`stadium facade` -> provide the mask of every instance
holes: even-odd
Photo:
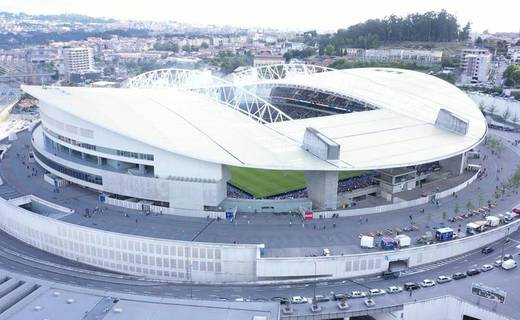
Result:
[[[377,194],[390,201],[395,193],[416,188],[426,176],[421,167],[440,168],[454,177],[464,172],[467,152],[483,141],[487,131],[486,121],[476,105],[466,94],[448,83],[435,77],[413,71],[378,68],[339,70],[303,65],[279,65],[249,69],[233,75],[233,80],[217,79],[207,72],[168,69],[153,71],[129,80],[124,88],[49,87],[23,86],[24,91],[39,99],[41,122],[33,131],[32,144],[36,161],[47,171],[67,181],[123,199],[129,198],[163,207],[199,210],[220,207],[228,196],[229,167],[304,171],[306,181],[306,194],[315,208],[334,209],[338,207],[338,173],[344,171],[367,171],[376,172]]]

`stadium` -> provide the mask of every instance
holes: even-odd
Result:
[[[215,78],[210,72],[174,69],[155,70],[132,78],[121,88],[55,87],[23,86],[24,91],[39,99],[41,122],[32,129],[33,158],[48,172],[48,177],[57,186],[71,182],[100,193],[100,198],[111,203],[135,203],[155,212],[204,216],[209,212],[232,210],[242,212],[286,212],[308,210],[332,210],[379,206],[429,196],[462,183],[472,175],[467,161],[472,149],[483,141],[487,132],[486,121],[476,105],[465,93],[441,79],[414,71],[379,68],[336,70],[316,66],[295,64],[258,67],[236,72],[228,79]]]

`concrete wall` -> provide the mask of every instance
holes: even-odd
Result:
[[[300,208],[310,209],[312,206],[312,202],[308,198],[294,199],[273,200],[253,199],[240,199],[228,198],[220,205],[224,208],[233,208],[237,207],[237,211],[240,213],[251,213],[274,212],[299,212]],[[275,209],[268,209],[268,207],[272,207]]]
[[[186,209],[203,209],[204,205],[217,206],[226,197],[226,175],[224,167],[216,165],[211,168],[206,168],[203,162],[194,160],[190,162],[182,157],[173,155],[168,160],[169,166],[177,168],[186,168],[186,175],[154,177],[137,176],[85,165],[67,160],[50,153],[44,148],[42,127],[37,127],[33,133],[33,147],[39,152],[52,161],[59,163],[71,168],[98,175],[103,178],[103,186],[98,185],[70,177],[50,168],[37,159],[38,163],[48,171],[68,181],[94,189],[136,198],[161,201],[170,203],[170,207]],[[72,149],[82,152],[87,151],[68,144],[49,136],[49,138]],[[200,162],[200,172],[192,177],[191,167],[197,166]],[[154,167],[158,168],[155,162],[163,163],[157,155],[161,153],[155,153]],[[201,174],[208,174],[205,180],[195,180]],[[108,155],[93,151],[93,155],[105,157]],[[122,161],[134,161],[123,157],[116,157]],[[134,159],[136,161],[147,162],[146,160]]]
[[[115,233],[77,225],[39,215],[11,204],[4,199],[0,199],[0,229],[22,241],[39,249],[73,260],[79,261],[91,265],[120,272],[160,279],[183,281],[190,281],[190,273],[192,281],[211,282],[223,282],[254,281],[256,272],[256,260],[259,256],[259,245],[236,245],[204,243],[158,239]]]
[[[325,257],[297,257],[275,258],[262,258],[257,261],[257,275],[259,279],[289,279],[293,277],[303,277],[314,278],[315,272],[318,277],[339,278],[346,278],[362,276],[379,273],[388,269],[390,261],[407,261],[409,267],[413,267],[431,263],[460,255],[487,245],[502,238],[507,234],[517,231],[520,224],[520,218],[511,223],[474,236],[431,245],[391,251],[380,251],[372,253]]]
[[[170,280],[187,281],[190,273],[193,281],[204,282],[248,282],[260,280],[286,280],[296,277],[314,278],[315,272],[318,277],[339,278],[355,277],[378,273],[387,270],[391,261],[406,260],[411,267],[429,263],[459,255],[503,238],[505,234],[517,231],[520,224],[520,218],[509,224],[474,236],[432,245],[401,250],[326,257],[306,257],[260,258],[260,245],[237,245],[204,243],[158,239],[115,233],[76,225],[36,214],[0,199],[0,229],[22,241],[43,250],[63,257],[99,267],[125,273]]]
[[[316,211],[314,215],[319,216],[321,215],[324,218],[331,218],[334,213],[340,216],[353,216],[370,214],[396,210],[415,206],[422,205],[428,203],[430,199],[427,197],[421,197],[421,198],[413,200],[372,207],[354,209],[350,209],[329,211]],[[441,199],[451,195],[455,192],[462,190],[477,179],[479,171],[479,167],[473,165],[473,169],[476,170],[474,175],[467,180],[461,184],[454,187],[441,192],[435,194],[435,199]]]

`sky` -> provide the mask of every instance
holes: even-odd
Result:
[[[422,0],[265,0],[123,0],[0,0],[0,11],[21,12],[36,14],[76,13],[97,17],[107,17],[119,19],[150,20],[164,21],[171,20],[195,24],[210,24],[255,27],[269,27],[279,29],[332,31],[373,18],[382,18],[391,14],[404,15],[410,13],[444,9],[458,17],[459,23],[471,22],[475,31],[481,32],[487,29],[491,32],[504,31],[520,32],[520,0],[438,0],[434,1]]]

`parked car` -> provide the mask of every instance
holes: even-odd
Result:
[[[390,279],[395,279],[399,277],[400,276],[400,272],[398,271],[384,271],[382,274],[383,279],[389,280]]]
[[[289,303],[290,301],[289,299],[285,297],[276,296],[271,298],[271,301],[279,301],[280,304],[284,305]]]
[[[492,270],[494,267],[492,265],[488,264],[484,264],[480,269],[482,272],[486,272]]]
[[[331,254],[331,253],[330,249],[326,248],[324,248],[322,254],[324,256],[330,256]]]
[[[404,284],[404,290],[408,291],[412,290],[416,290],[421,288],[419,284],[413,282],[409,282]]]
[[[484,248],[480,251],[484,254],[489,254],[493,252],[495,250],[491,247],[486,247]]]
[[[452,279],[457,280],[466,278],[468,276],[465,273],[457,272],[452,275]]]
[[[332,298],[334,301],[338,301],[343,300],[348,298],[348,295],[347,294],[339,293],[334,293],[332,294]]]
[[[512,211],[513,212],[519,215],[520,215],[520,208],[513,208]]]
[[[419,284],[423,287],[432,287],[436,285],[435,281],[434,281],[430,279],[425,279]]]
[[[466,273],[468,276],[472,276],[480,274],[480,270],[473,268],[469,269],[468,269]]]
[[[498,259],[494,262],[494,266],[496,267],[500,267],[502,265],[503,261],[502,259]]]
[[[382,289],[381,289],[373,288],[375,289],[370,289],[369,291],[369,295],[372,296],[377,296],[386,294],[386,291]]]
[[[403,288],[399,286],[391,286],[387,288],[386,292],[390,294],[402,292],[403,290]]]
[[[437,281],[438,284],[446,283],[452,281],[452,278],[448,276],[440,275],[442,276],[438,276]]]
[[[291,303],[296,304],[303,304],[308,303],[308,302],[307,298],[300,296],[293,296],[291,299]]]
[[[511,260],[513,259],[513,255],[509,254],[505,254],[502,259],[503,259],[503,261]]]
[[[511,259],[507,260],[502,263],[502,268],[505,270],[509,270],[514,268],[517,267],[517,264],[515,260]]]
[[[375,301],[372,299],[366,299],[365,301],[364,299],[364,304],[368,307],[372,307],[376,305]]]
[[[322,295],[316,295],[315,297],[315,301],[318,302],[326,302],[330,301],[330,298],[326,296]]]
[[[356,291],[352,291],[348,297],[351,298],[362,298],[366,296],[366,293],[364,292]]]

